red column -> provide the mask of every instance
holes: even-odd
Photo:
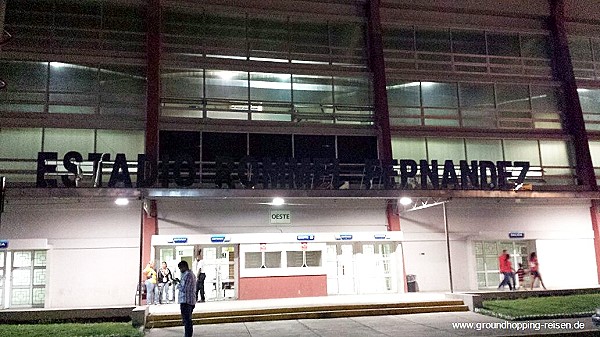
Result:
[[[139,284],[143,283],[141,272],[149,261],[154,258],[151,255],[151,242],[152,236],[158,234],[157,208],[156,201],[154,200],[144,200],[142,205],[141,214],[140,243],[139,279]],[[139,293],[138,303],[142,304],[141,293]]]
[[[565,116],[565,130],[569,135],[572,141],[574,150],[576,165],[576,174],[578,185],[582,185],[591,190],[596,189],[597,185],[589,148],[588,140],[588,136],[585,129],[585,123],[579,98],[577,91],[577,85],[568,44],[568,36],[566,26],[566,16],[564,12],[564,0],[550,0],[551,15],[549,23],[550,28],[553,34],[554,49],[553,59],[554,71],[556,79],[560,81],[564,94],[565,108],[563,112]]]
[[[388,231],[401,231],[399,212],[398,214],[398,209],[396,206],[397,200],[389,200],[386,209],[387,227]],[[405,262],[404,259],[403,249],[401,249],[402,267],[402,273],[404,288],[404,292],[408,292],[408,288],[406,280]]]
[[[147,57],[146,61],[147,69],[147,86],[146,99],[147,103],[146,114],[145,145],[145,149],[146,159],[157,169],[158,157],[158,141],[159,130],[158,125],[159,121],[160,101],[160,69],[161,47],[161,37],[160,33],[161,21],[161,13],[160,0],[148,0],[148,6],[146,10],[146,27]]]
[[[600,285],[600,200],[592,200],[592,205],[590,209],[591,213],[591,217],[593,230],[594,234],[594,242],[596,262],[597,274],[598,278],[598,282]]]

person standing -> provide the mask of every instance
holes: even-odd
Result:
[[[154,261],[150,261],[145,268],[142,273],[145,280],[146,294],[146,301],[147,305],[157,304],[157,297],[156,295],[157,291],[156,287],[157,281],[157,274],[155,269],[155,265]]]
[[[536,279],[539,279],[542,286],[545,291],[547,289],[546,288],[543,282],[541,275],[539,271],[539,266],[536,252],[532,252],[530,255],[529,262],[529,267],[531,275],[532,280],[531,283],[531,290],[533,290],[533,287]]]
[[[185,261],[181,261],[178,265],[181,275],[180,281],[177,287],[179,288],[178,297],[178,301],[180,305],[180,309],[184,328],[184,337],[193,337],[193,328],[192,313],[195,307],[196,301],[196,278],[193,272],[189,270],[189,264]]]
[[[204,262],[202,258],[202,250],[199,250],[195,260],[192,266],[194,273],[197,277],[196,292],[196,298],[201,302],[205,302],[205,296],[204,283],[206,276],[204,272]],[[200,296],[198,299],[198,293]]]
[[[169,294],[169,289],[173,282],[173,278],[172,274],[170,270],[167,266],[167,263],[163,261],[160,268],[158,272],[158,291],[159,303],[163,304],[163,296],[164,298],[164,303],[168,303],[172,300]]]

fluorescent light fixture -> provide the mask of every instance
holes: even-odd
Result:
[[[405,206],[412,204],[412,202],[413,202],[411,198],[407,197],[403,197],[399,199],[400,204],[401,204]]]
[[[230,71],[218,71],[217,74],[217,76],[224,80],[229,80],[233,79],[234,76],[235,78],[236,72]]]
[[[126,198],[118,198],[115,200],[115,204],[121,206],[125,206],[129,204],[129,200]]]
[[[284,199],[279,197],[274,197],[271,203],[271,204],[275,206],[279,206],[285,204],[285,203]]]
[[[67,67],[68,65],[68,64],[60,62],[50,62],[50,66],[56,68],[60,68]]]

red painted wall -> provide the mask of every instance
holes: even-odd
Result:
[[[238,298],[242,300],[257,299],[284,298],[304,297],[327,296],[327,275],[315,275],[305,276],[280,276],[240,278],[239,285]]]

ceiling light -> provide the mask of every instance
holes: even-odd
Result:
[[[279,206],[285,204],[285,203],[284,199],[279,197],[274,197],[271,203],[271,204],[275,206]]]
[[[129,200],[126,198],[118,198],[115,200],[115,204],[121,206],[125,206],[129,204]]]
[[[411,198],[407,197],[402,197],[402,199],[401,197],[399,201],[400,203],[400,204],[404,205],[404,206],[412,204],[412,202],[413,202]]]

